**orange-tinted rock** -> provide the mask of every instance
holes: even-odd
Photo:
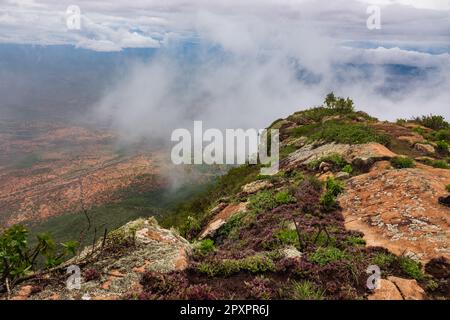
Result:
[[[208,224],[202,232],[199,237],[199,239],[203,239],[209,236],[211,236],[234,215],[240,212],[245,212],[247,204],[243,202],[238,204],[231,204],[226,207],[215,216]]]
[[[26,286],[22,286],[16,295],[11,298],[11,300],[27,300],[29,297],[32,291],[33,287],[32,285],[24,285]]]
[[[403,298],[400,292],[396,286],[396,285],[391,282],[391,281],[384,279],[380,279],[379,288],[375,289],[373,293],[372,293],[368,296],[368,300],[403,300]]]
[[[349,179],[344,193],[339,197],[339,202],[342,207],[346,228],[363,232],[367,245],[384,247],[396,254],[400,255],[407,251],[412,253],[425,263],[433,257],[442,256],[448,258],[450,255],[448,226],[450,225],[450,209],[438,203],[438,199],[444,192],[445,186],[450,183],[450,170],[439,169],[417,164],[417,168],[396,170],[375,170]]]
[[[423,300],[425,295],[425,293],[423,289],[418,285],[416,280],[412,279],[405,279],[397,277],[391,276],[387,278],[387,279],[396,285],[396,286],[399,290],[402,296],[405,300]]]

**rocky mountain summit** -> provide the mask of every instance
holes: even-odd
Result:
[[[423,299],[448,299],[450,295],[449,258],[450,171],[449,166],[450,126],[440,116],[427,116],[411,120],[399,120],[395,123],[382,122],[362,112],[354,111],[352,101],[328,95],[324,106],[297,112],[287,118],[275,121],[270,127],[281,130],[280,172],[273,176],[259,176],[260,165],[246,165],[232,169],[207,190],[173,210],[171,214],[158,222],[152,218],[133,221],[112,232],[62,265],[15,279],[12,288],[3,288],[3,297],[14,299],[372,299],[418,300]],[[66,267],[77,264],[81,270],[81,286],[77,289],[68,289]]]

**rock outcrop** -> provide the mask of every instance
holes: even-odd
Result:
[[[247,203],[240,203],[238,204],[231,204],[227,206],[217,214],[213,218],[207,225],[200,234],[199,239],[201,240],[207,237],[213,236],[217,230],[225,224],[231,217],[240,212],[245,212]]]
[[[102,251],[102,243],[98,243],[94,252],[91,247],[85,249],[78,258],[67,262],[64,266],[75,265],[80,265],[81,271],[81,290],[74,289],[69,290],[66,285],[65,267],[62,276],[56,272],[46,274],[16,288],[12,299],[43,299],[54,300],[59,299],[95,299],[102,300],[138,296],[141,291],[140,281],[143,273],[153,271],[165,273],[184,270],[187,266],[189,257],[192,249],[190,243],[173,231],[161,228],[154,218],[135,220],[112,232],[108,237],[107,243]]]
[[[380,279],[379,287],[374,290],[368,297],[369,300],[423,300],[425,295],[424,290],[418,285],[416,280],[407,279],[391,276],[386,279]]]
[[[397,254],[401,254],[408,251],[412,252],[423,262],[428,262],[432,257],[443,256],[450,258],[449,237],[450,209],[438,203],[438,199],[445,191],[445,185],[450,184],[450,170],[437,169],[419,164],[417,168],[394,170],[374,170],[368,173],[354,177],[348,180],[345,192],[339,199],[347,228],[363,232],[368,245],[384,247]]]
[[[317,146],[313,144],[308,144],[295,151],[284,160],[281,167],[288,169],[304,166],[313,161],[315,161],[327,156],[335,154],[341,155],[347,162],[359,167],[367,167],[380,160],[387,160],[397,155],[384,146],[378,143],[371,143],[354,145],[330,143]]]

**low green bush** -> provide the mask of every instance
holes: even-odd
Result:
[[[400,257],[399,260],[399,265],[402,271],[407,275],[412,278],[417,280],[421,280],[424,278],[424,274],[421,267],[420,263],[417,262],[408,257]]]
[[[366,242],[362,237],[358,236],[347,236],[346,238],[346,242],[351,245],[354,246],[358,246],[367,244],[366,243]]]
[[[188,216],[185,222],[180,228],[180,234],[185,237],[187,238],[191,238],[194,234],[198,233],[201,229],[201,225],[199,221],[194,217],[190,216]]]
[[[448,143],[450,143],[450,128],[446,129],[442,129],[437,131],[434,135],[434,139],[438,141],[444,141]]]
[[[201,241],[195,246],[195,252],[200,255],[205,255],[209,253],[214,251],[215,249],[214,241],[210,239],[206,239]]]
[[[344,260],[348,258],[348,255],[343,251],[338,248],[332,247],[319,247],[314,253],[310,255],[309,259],[313,262],[323,266],[329,263],[337,261]]]
[[[19,225],[15,225],[3,231],[0,237],[0,279],[2,283],[8,281],[11,286],[15,280],[26,275],[31,271],[36,269],[39,259],[42,258],[45,266],[49,268],[60,264],[71,256],[75,255],[78,246],[78,242],[70,241],[62,244],[58,246],[51,236],[46,233],[37,235],[37,243],[34,247],[30,247],[28,241],[28,230],[24,227]]]
[[[393,167],[398,169],[409,168],[413,168],[415,165],[413,160],[407,157],[403,157],[398,156],[391,158],[390,162]]]
[[[353,172],[353,167],[349,164],[346,165],[340,170],[349,174],[352,174]]]
[[[283,229],[278,231],[275,235],[275,236],[282,244],[287,245],[298,245],[299,241],[298,234],[296,230],[288,229]]]
[[[372,259],[372,263],[375,265],[379,266],[380,268],[384,267],[388,267],[394,262],[396,258],[394,255],[387,253],[377,253]]]
[[[335,168],[335,169],[339,170],[344,167],[348,164],[344,158],[339,154],[335,153],[337,154],[331,154],[327,156],[322,157],[316,160],[312,161],[308,164],[308,168],[311,170],[317,170],[322,162],[326,162],[332,164]]]
[[[372,142],[377,142],[384,145],[390,145],[390,138],[387,136],[378,134],[370,127],[368,125],[355,123],[348,123],[340,121],[329,121],[324,123],[317,129],[309,135],[310,140],[322,140],[326,142],[334,142],[348,144],[362,144]]]
[[[413,121],[414,121],[425,127],[430,128],[434,130],[446,129],[449,128],[449,123],[445,121],[444,117],[439,115],[435,115],[429,114],[431,115],[426,115],[419,117],[414,118]]]
[[[280,191],[275,194],[275,201],[276,201],[278,205],[287,204],[291,203],[296,201],[295,197],[294,197],[287,191]]]
[[[293,282],[292,293],[292,298],[296,300],[322,300],[324,297],[324,290],[322,290],[316,285],[310,281],[303,281],[299,282],[295,281]]]
[[[448,193],[449,191],[450,193],[450,184],[447,184],[449,185],[445,185],[447,186],[445,187]]]
[[[331,210],[336,204],[336,198],[339,194],[343,192],[344,188],[344,186],[342,182],[331,177],[327,179],[325,193],[321,196],[320,200],[320,204],[327,210]]]
[[[446,142],[442,140],[436,143],[436,150],[440,153],[444,154],[448,153],[449,149],[449,144]]]
[[[444,160],[437,160],[433,161],[431,165],[436,168],[445,169],[449,169],[450,167]]]

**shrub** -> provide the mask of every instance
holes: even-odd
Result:
[[[277,205],[277,203],[273,194],[271,191],[263,190],[264,191],[260,191],[254,195],[249,198],[249,203],[248,207],[256,213],[258,213],[275,208]]]
[[[344,190],[344,186],[342,182],[331,177],[327,179],[326,184],[326,189],[325,193],[321,196],[320,200],[320,204],[323,205],[326,210],[329,210],[333,208],[336,204],[336,197]]]
[[[16,225],[6,230],[0,235],[0,280],[4,283],[7,279],[11,284],[17,279],[26,275],[27,273],[35,268],[39,257],[43,257],[46,267],[52,267],[61,263],[71,255],[75,254],[78,243],[72,241],[61,244],[59,248],[49,234],[39,234],[37,237],[37,245],[31,249],[28,244],[28,231],[24,226]]]
[[[372,128],[364,124],[348,123],[337,121],[329,121],[322,124],[322,125],[308,136],[312,140],[323,140],[327,142],[334,142],[348,144],[362,144],[372,142],[377,142],[387,146],[390,142],[390,139],[386,136],[377,134]]]
[[[434,130],[445,129],[449,127],[449,123],[445,121],[445,120],[443,116],[434,115],[430,114],[431,115],[427,115],[419,117],[414,118],[413,120],[418,123],[426,127],[430,128]]]
[[[431,165],[436,168],[444,169],[448,169],[450,168],[448,164],[443,160],[436,160],[432,162]]]
[[[346,114],[353,113],[354,111],[354,105],[353,101],[349,98],[335,97],[334,93],[332,92],[326,96],[324,103],[326,107],[336,111],[341,114]]]
[[[243,223],[242,220],[245,214],[242,212],[238,212],[240,213],[235,214],[219,229],[217,233],[217,237],[233,237],[233,236],[239,229]]]
[[[414,161],[411,159],[407,157],[402,157],[396,156],[398,157],[393,157],[390,161],[392,166],[395,168],[399,169],[406,168],[410,168],[414,167]]]
[[[349,164],[346,165],[340,170],[349,174],[352,174],[353,170],[353,167]]]
[[[324,117],[329,116],[336,115],[336,111],[332,109],[323,107],[314,107],[316,108],[311,108],[306,110],[302,112],[302,114],[305,118],[316,122],[320,122]]]
[[[312,170],[317,170],[322,162],[327,162],[333,164],[334,167],[338,170],[347,165],[347,163],[345,159],[339,154],[330,154],[330,155],[322,157],[316,160],[312,161],[308,164],[308,168]]]
[[[394,255],[386,253],[377,253],[372,259],[372,263],[380,267],[387,267],[391,265],[395,260],[396,258]]]
[[[294,281],[293,286],[293,291],[292,298],[298,300],[319,300],[323,299],[324,293],[324,291],[319,289],[315,284],[309,281],[305,281],[299,282]]]
[[[422,280],[424,277],[424,275],[420,264],[417,262],[408,257],[400,257],[399,260],[399,264],[402,271],[407,275],[414,279],[418,280]]]
[[[436,132],[434,136],[435,140],[441,141],[445,141],[449,143],[450,141],[450,128],[448,129],[442,129]]]
[[[195,248],[196,253],[197,253],[200,255],[205,255],[215,250],[215,248],[214,241],[210,239],[205,239],[197,244]]]
[[[442,140],[440,141],[438,141],[436,146],[436,150],[441,153],[445,153],[444,154],[448,153],[449,148],[449,144],[446,142]]]
[[[280,191],[275,194],[275,201],[276,201],[278,205],[286,204],[290,203],[295,202],[296,199],[287,191]]]
[[[450,192],[450,184],[447,184],[449,185],[445,185],[447,186],[445,187],[448,192]]]
[[[346,241],[348,243],[353,246],[365,245],[366,243],[366,242],[362,237],[358,236],[347,236]]]
[[[201,230],[201,226],[198,220],[192,216],[188,216],[185,223],[181,226],[180,231],[181,235],[187,238],[190,238],[195,234]]]
[[[308,258],[313,262],[323,266],[329,263],[338,261],[343,260],[348,258],[347,254],[343,251],[338,248],[332,247],[320,247]]]
[[[281,148],[280,151],[279,155],[280,159],[283,159],[290,155],[291,153],[295,152],[298,148],[293,145],[286,145]]]
[[[299,243],[298,234],[296,230],[286,229],[285,229],[278,231],[275,235],[275,236],[282,244],[287,245],[298,245]]]

